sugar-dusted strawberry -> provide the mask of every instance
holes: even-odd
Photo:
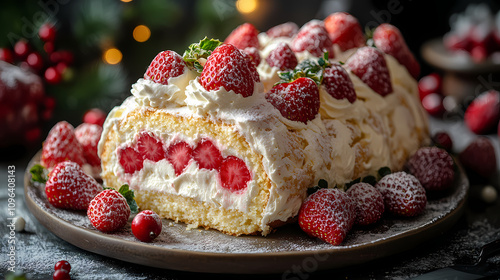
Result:
[[[123,169],[125,173],[130,174],[132,174],[136,172],[136,171],[140,171],[143,167],[143,157],[134,147],[124,146],[126,147],[122,147],[118,148],[118,158],[119,162]]]
[[[83,120],[84,123],[94,124],[98,125],[102,127],[106,119],[106,113],[100,109],[98,108],[92,108],[84,113]]]
[[[51,129],[43,145],[41,159],[41,163],[45,168],[49,169],[55,166],[57,163],[68,160],[72,161],[82,166],[85,162],[82,145],[78,141],[75,135],[73,126],[65,121],[60,121]]]
[[[269,66],[278,68],[282,71],[294,69],[298,65],[298,61],[294,53],[286,42],[282,42],[277,45],[275,49],[270,52],[266,60]]]
[[[303,203],[299,212],[299,227],[310,236],[315,237],[334,245],[340,245],[351,229],[356,219],[356,204],[351,197],[341,190],[332,188],[328,189],[321,189],[309,196]]]
[[[331,40],[333,44],[337,44],[343,52],[344,51],[365,45],[365,39],[364,34],[358,21],[355,17],[345,12],[337,12],[329,15],[324,21],[325,27]]]
[[[500,119],[500,92],[494,90],[490,90],[484,93],[483,93],[476,98],[466,109],[464,117],[464,121],[471,131],[477,134],[484,134],[492,132],[494,130]]]
[[[425,96],[433,93],[440,94],[441,92],[442,83],[442,79],[440,75],[436,73],[432,73],[428,75],[421,78],[418,83],[418,86],[420,98],[421,102]]]
[[[352,185],[346,192],[354,201],[356,204],[356,224],[364,226],[376,223],[382,216],[385,210],[384,205],[384,201],[381,193],[373,186],[367,183],[361,183],[363,182]]]
[[[219,167],[219,173],[222,187],[235,193],[239,193],[245,190],[249,182],[252,178],[250,171],[244,161],[234,156],[229,156],[223,159]]]
[[[443,131],[441,131],[436,133],[432,136],[432,140],[437,146],[442,148],[449,152],[452,152],[453,148],[453,142],[450,136],[447,132]]]
[[[193,158],[193,150],[191,146],[187,143],[183,141],[178,141],[180,142],[173,143],[167,148],[166,155],[167,160],[173,165],[176,176],[180,175],[190,163]]]
[[[183,74],[186,65],[183,59],[180,55],[173,51],[167,50],[168,51],[163,51],[156,55],[156,56],[152,61],[144,75],[144,79],[153,81],[161,84],[168,85],[169,78],[177,77]]]
[[[418,62],[413,55],[409,49],[403,37],[398,28],[390,24],[384,23],[377,27],[374,31],[373,36],[373,40],[376,47],[381,50],[385,53],[390,55],[394,57],[398,62],[406,67],[408,71],[415,79],[419,77],[420,71],[420,66]]]
[[[323,22],[319,20],[311,20],[303,26],[301,28],[294,38],[291,44],[291,47],[294,52],[300,52],[307,51],[311,54],[316,57],[322,57],[324,52],[329,52],[329,58],[334,58],[333,45],[330,39],[326,30]]]
[[[497,161],[494,147],[490,139],[482,136],[477,138],[464,149],[459,155],[459,159],[462,164],[467,170],[479,175],[484,178],[488,178],[492,176],[496,171],[497,165]]]
[[[247,54],[251,59],[252,62],[255,66],[256,68],[260,63],[261,59],[258,48],[253,47],[248,47],[244,49],[241,52]]]
[[[86,210],[91,200],[104,189],[94,178],[84,173],[80,165],[70,161],[65,161],[57,164],[49,174],[45,187],[45,192],[48,200],[54,207],[66,209],[79,210]]]
[[[266,98],[275,108],[279,110],[282,116],[290,120],[306,123],[315,118],[319,111],[320,103],[318,85],[311,78],[302,77],[291,82],[278,84],[272,87],[270,91],[266,94]]]
[[[233,30],[225,40],[224,43],[233,45],[239,49],[243,50],[248,47],[253,47],[258,49],[259,47],[258,35],[259,31],[255,27],[255,26],[249,23],[244,23]]]
[[[220,166],[223,159],[221,153],[217,147],[213,143],[213,142],[206,138],[204,138],[198,142],[196,146],[193,151],[193,159],[197,162],[200,169],[204,168],[205,169],[213,170],[217,170]]]
[[[350,103],[354,103],[356,101],[357,97],[352,81],[349,76],[347,72],[339,63],[335,62],[325,69],[323,76],[322,84],[325,88],[328,93],[333,97],[340,100],[346,98]]]
[[[381,51],[372,47],[362,47],[355,52],[347,61],[346,66],[367,85],[373,90],[382,96],[392,93],[393,90],[389,71],[384,56]]]
[[[100,167],[101,161],[97,153],[97,149],[98,143],[100,139],[102,131],[102,127],[98,125],[94,124],[82,123],[75,130],[75,135],[77,139],[83,147],[83,155],[87,163],[92,166],[96,166]]]
[[[287,22],[275,26],[266,31],[267,36],[271,38],[286,37],[291,38],[297,33],[299,28],[298,27],[296,23],[292,22]]]
[[[219,90],[220,87],[224,87],[228,91],[233,90],[235,93],[240,94],[244,97],[252,96],[254,88],[254,78],[252,70],[248,66],[248,62],[238,49],[232,45],[228,44],[222,44],[214,50],[208,58],[200,77],[200,83],[206,90]]]
[[[257,67],[260,62],[260,56],[257,49],[252,47],[249,47],[242,50],[241,49],[241,53],[245,59],[247,63],[247,66],[251,74],[252,78],[255,82],[260,82],[260,76],[257,70]]]
[[[87,215],[92,225],[99,231],[107,233],[116,231],[122,228],[127,224],[131,211],[126,199],[121,193],[113,189],[106,189],[93,198],[87,210]]]
[[[417,216],[423,212],[427,203],[427,199],[425,190],[417,178],[410,174],[403,172],[396,172],[383,177],[375,186],[380,192],[384,199],[385,210],[397,216],[410,217]]]
[[[445,150],[435,147],[422,147],[408,160],[407,165],[409,172],[416,177],[427,191],[442,191],[450,188],[453,184],[455,174],[454,167],[454,162],[451,156]]]
[[[162,141],[157,137],[151,133],[145,132],[141,132],[138,136],[137,142],[136,144],[137,150],[144,160],[150,160],[154,162],[160,161],[165,158],[165,152]]]

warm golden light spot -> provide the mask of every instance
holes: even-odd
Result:
[[[123,2],[127,3],[133,1],[131,0],[120,0]]]
[[[236,7],[239,12],[243,14],[248,14],[253,12],[257,9],[259,2],[258,4],[258,0],[238,0],[236,3]]]
[[[103,54],[103,60],[105,63],[112,64],[117,64],[121,62],[123,56],[120,50],[119,50],[115,48],[108,48]]]
[[[143,25],[139,25],[135,27],[133,31],[133,37],[136,41],[140,42],[144,42],[148,40],[150,38],[151,32],[149,28],[147,26]]]

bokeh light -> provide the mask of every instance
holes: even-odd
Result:
[[[238,0],[236,3],[236,7],[239,12],[243,14],[248,14],[253,12],[257,9],[259,2],[258,4],[258,0]]]
[[[151,32],[149,28],[147,26],[143,25],[139,25],[135,27],[133,31],[133,37],[136,41],[140,42],[144,42],[148,40],[150,38]]]
[[[108,48],[103,54],[103,61],[109,64],[117,64],[121,62],[123,56],[120,50],[119,50],[115,48]]]

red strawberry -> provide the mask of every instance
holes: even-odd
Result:
[[[168,79],[170,78],[179,76],[183,74],[186,65],[183,59],[180,55],[173,51],[167,50],[159,53],[152,61],[144,75],[144,79],[153,81],[161,84],[168,85]]]
[[[409,49],[403,37],[398,28],[390,24],[384,23],[376,28],[373,35],[373,40],[376,47],[386,53],[394,57],[398,62],[406,67],[408,71],[415,79],[419,77],[420,71],[420,66],[419,64]]]
[[[73,126],[64,120],[56,124],[50,131],[43,145],[41,160],[41,164],[48,169],[54,167],[57,163],[68,160],[72,161],[82,166],[85,162],[83,154],[83,149],[81,145],[78,141],[75,135]]]
[[[294,69],[298,65],[298,61],[294,53],[291,49],[287,43],[281,42],[277,46],[274,50],[271,51],[265,61],[272,67],[277,67],[282,71]]]
[[[432,138],[433,141],[437,146],[442,148],[449,152],[451,152],[453,148],[453,142],[451,138],[448,133],[447,133],[443,131],[441,132],[437,132]]]
[[[350,103],[354,103],[356,101],[357,97],[353,84],[346,70],[338,63],[334,61],[331,66],[325,69],[322,82],[327,92],[333,97],[340,100],[346,98]]]
[[[333,245],[340,245],[354,224],[356,217],[356,203],[344,192],[338,189],[321,189],[308,197],[301,206],[299,213],[299,225],[303,231],[307,233],[309,236],[316,237]]]
[[[229,156],[222,160],[219,170],[220,178],[222,187],[236,193],[242,192],[247,186],[252,177],[248,168],[244,161],[234,156]]]
[[[476,98],[467,108],[464,116],[464,120],[470,130],[477,134],[484,134],[492,132],[495,127],[500,119],[500,92],[494,90],[490,90],[484,93],[483,93]]]
[[[323,57],[324,52],[329,52],[329,58],[334,58],[333,45],[330,39],[326,30],[323,22],[319,20],[311,20],[302,27],[294,38],[291,44],[291,47],[294,52],[298,52],[307,51],[316,57]]]
[[[384,212],[384,202],[383,198],[381,194],[376,188],[371,185],[367,183],[358,183],[351,186],[346,192],[356,203],[356,224],[366,226],[375,223],[381,218]]]
[[[359,23],[357,19],[351,15],[347,13],[343,12],[338,12],[329,15],[324,21],[325,27],[331,40],[333,44],[337,44],[343,52],[352,48],[360,47],[365,45],[365,38],[363,32]]]
[[[243,50],[241,50],[241,54],[245,59],[247,63],[247,66],[250,71],[252,78],[255,82],[260,82],[260,76],[256,68],[260,62],[260,56],[257,49],[252,47],[253,48],[246,48]]]
[[[120,165],[121,165],[124,170],[124,172],[128,174],[132,174],[142,169],[143,167],[143,156],[137,151],[132,147],[122,147],[118,149],[118,157]]]
[[[385,209],[391,213],[398,216],[411,217],[421,214],[425,209],[427,202],[426,193],[420,182],[412,175],[402,172],[397,172],[384,176],[375,186],[380,192],[384,198]]]
[[[98,143],[100,139],[102,131],[102,127],[98,125],[94,124],[82,123],[75,130],[75,135],[77,139],[83,147],[83,155],[85,159],[90,165],[95,166],[101,166],[101,161],[97,153],[97,149]]]
[[[180,141],[169,146],[166,152],[166,157],[169,162],[173,165],[176,176],[180,175],[190,163],[193,157],[193,151],[191,147],[186,142]]]
[[[279,110],[282,116],[290,120],[306,123],[315,118],[319,111],[320,103],[318,86],[316,84],[311,78],[302,77],[290,83],[283,83],[273,86],[266,96],[266,98],[275,108]]]
[[[207,169],[213,170],[217,170],[221,164],[223,158],[218,148],[208,139],[204,138],[197,145],[193,151],[193,157],[198,164],[200,169],[202,168]]]
[[[421,78],[418,83],[419,94],[420,96],[420,100],[423,100],[424,97],[432,93],[436,93],[440,95],[441,91],[442,80],[440,75],[436,73],[432,73],[428,75]]]
[[[266,31],[267,36],[271,38],[286,37],[292,38],[298,31],[298,25],[293,22],[287,22],[275,26]]]
[[[385,96],[393,91],[389,72],[383,53],[376,49],[371,47],[363,47],[355,51],[357,52],[348,59],[346,64],[349,69],[373,90],[382,96]]]
[[[259,31],[252,24],[248,23],[244,23],[233,30],[225,40],[224,43],[233,45],[239,49],[244,49],[248,47],[253,47],[258,49],[259,47],[258,35]]]
[[[454,162],[450,155],[445,150],[435,147],[422,147],[408,160],[407,164],[409,172],[416,177],[427,191],[439,191],[449,189],[453,184],[455,174],[454,169]]]
[[[106,233],[115,231],[125,226],[129,218],[131,211],[127,201],[124,196],[114,189],[106,189],[93,198],[87,210],[87,216],[94,227],[98,230]]]
[[[252,96],[254,88],[254,76],[252,71],[248,66],[248,62],[235,46],[227,44],[222,44],[214,50],[207,60],[200,77],[200,83],[206,90],[219,90],[220,87],[224,87],[228,91],[233,90],[235,93],[240,94],[244,97]]]
[[[479,175],[484,178],[488,178],[492,176],[496,171],[497,165],[497,161],[494,148],[492,142],[488,138],[484,137],[478,137],[463,150],[459,155],[459,159],[462,164],[466,169],[475,173]]]
[[[165,153],[162,141],[151,133],[143,132],[139,134],[137,141],[137,150],[144,160],[150,160],[154,162],[160,161],[165,158]]]
[[[248,47],[244,49],[243,48],[242,52],[250,57],[252,62],[255,66],[256,68],[260,63],[261,59],[258,48],[252,47]]]
[[[48,201],[54,206],[58,208],[77,210],[86,210],[88,207],[91,200],[103,190],[102,186],[93,178],[85,173],[79,165],[70,161],[65,161],[57,164],[49,174],[45,187],[45,191]]]

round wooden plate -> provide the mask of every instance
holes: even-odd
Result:
[[[366,229],[354,228],[340,246],[333,246],[318,239],[309,238],[297,225],[288,225],[265,237],[259,236],[229,236],[214,230],[194,229],[187,229],[186,225],[163,219],[163,229],[161,235],[152,243],[143,243],[135,239],[130,229],[131,217],[127,226],[122,230],[112,234],[104,234],[94,229],[87,218],[85,211],[73,211],[57,209],[47,201],[43,184],[33,183],[29,171],[32,166],[40,161],[40,152],[29,163],[25,176],[25,197],[28,208],[41,224],[60,238],[82,249],[112,258],[143,265],[161,268],[195,272],[230,273],[287,273],[298,266],[303,271],[311,271],[319,269],[332,269],[359,264],[405,251],[441,234],[454,225],[463,212],[469,184],[463,172],[457,174],[454,187],[448,194],[439,198],[429,200],[424,214],[410,219],[402,219],[391,217],[386,217],[374,226]]]

